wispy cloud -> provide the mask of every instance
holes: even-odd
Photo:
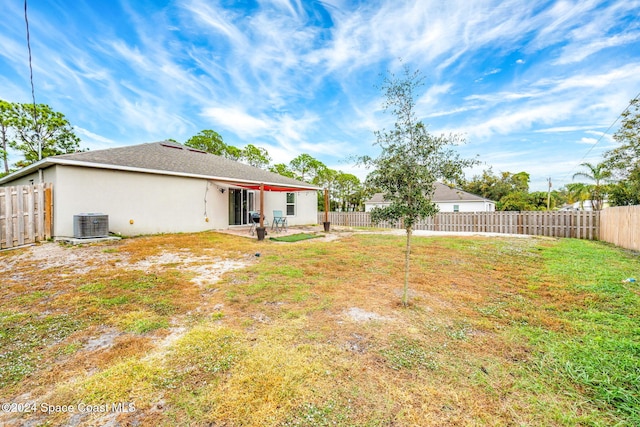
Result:
[[[619,35],[593,40],[582,43],[574,44],[568,47],[564,48],[560,56],[554,63],[561,65],[581,62],[586,58],[604,49],[622,46],[633,43],[637,43],[640,39],[640,32],[634,32],[629,34]]]
[[[560,127],[545,128],[537,129],[532,132],[536,133],[555,133],[572,132],[588,130],[593,128],[590,126],[558,126]]]
[[[597,143],[598,141],[598,139],[594,138],[584,137],[579,140],[579,143],[584,144],[593,145]]]
[[[251,143],[267,147],[274,159],[290,159],[304,151],[335,165],[340,155],[375,153],[373,131],[393,126],[393,117],[381,111],[380,74],[399,71],[402,63],[423,71],[427,80],[415,107],[420,118],[426,120],[435,134],[443,131],[464,132],[470,142],[463,150],[477,149],[482,158],[501,167],[544,174],[578,152],[580,158],[601,136],[591,132],[605,131],[640,88],[640,31],[635,23],[640,12],[639,0],[572,0],[541,3],[522,0],[420,0],[363,2],[348,0],[305,2],[301,0],[260,0],[256,2],[232,2],[192,0],[155,5],[127,0],[110,3],[107,16],[102,2],[85,2],[70,8],[61,0],[30,4],[34,73],[37,99],[66,114],[84,140],[93,147],[140,142],[172,137],[183,141],[203,129],[217,129],[229,143],[241,146]],[[22,5],[8,1],[0,25],[0,98],[26,102],[30,96]],[[596,154],[613,143],[606,134],[592,151]]]

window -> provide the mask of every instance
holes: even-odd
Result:
[[[459,212],[459,205],[455,205],[454,203],[453,208],[453,212]]]
[[[286,215],[289,216],[294,216],[295,214],[295,193],[291,192],[287,192],[289,193],[286,193]]]

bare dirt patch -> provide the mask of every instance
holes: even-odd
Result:
[[[344,313],[346,317],[352,320],[357,322],[380,321],[387,321],[392,320],[392,318],[380,315],[374,312],[370,312],[360,308],[356,307],[351,307]]]
[[[62,269],[66,273],[85,274],[104,265],[121,260],[122,254],[106,251],[104,249],[114,248],[113,244],[108,245],[70,246],[57,243],[43,243],[22,249],[17,256],[6,256],[0,260],[0,275],[14,271],[19,271],[25,266],[41,270]]]

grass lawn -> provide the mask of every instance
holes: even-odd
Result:
[[[256,426],[505,426],[640,426],[640,286],[623,279],[640,276],[640,256],[601,243],[568,239],[417,237],[413,239],[410,307],[401,307],[404,237],[355,233],[332,242],[315,239],[287,245],[214,233],[197,233],[134,238],[115,243],[77,247],[48,244],[0,253],[0,401],[17,404],[0,412],[0,425],[29,425]]]
[[[282,242],[289,242],[291,243],[310,239],[323,237],[323,235],[321,234],[297,233],[299,234],[295,234],[286,236],[276,237],[270,237],[270,240]]]

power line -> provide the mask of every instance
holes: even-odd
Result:
[[[583,161],[590,153],[601,141],[604,137],[618,121],[622,116],[629,108],[632,104],[633,100],[640,98],[640,91],[629,103],[625,109],[619,114],[613,122],[593,145],[589,149],[583,156],[577,165],[582,164]],[[566,178],[568,175],[566,175],[565,180]]]
[[[28,59],[30,75],[30,81],[32,98],[33,110],[34,128],[36,132],[36,137],[38,140],[38,160],[42,160],[42,147],[41,143],[40,138],[37,132],[37,110],[35,96],[35,91],[33,79],[32,55],[31,51],[30,40],[30,35],[27,9],[27,0],[24,0],[24,13],[26,29],[26,34],[28,53]]]

